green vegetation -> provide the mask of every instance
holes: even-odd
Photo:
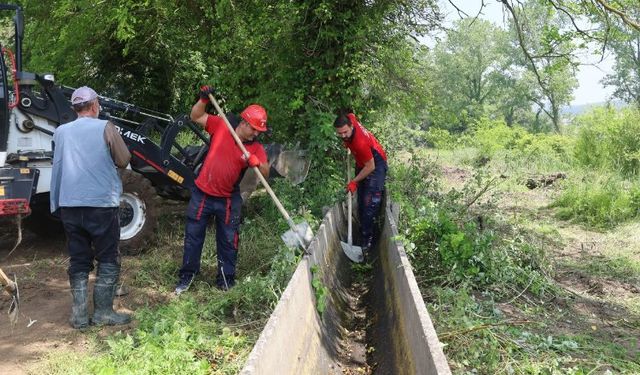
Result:
[[[316,309],[318,313],[322,315],[326,308],[327,299],[329,292],[328,288],[323,284],[319,270],[318,266],[316,265],[311,267],[311,271],[313,276],[312,283],[312,287],[314,291],[315,295],[316,305]]]
[[[640,183],[623,179],[615,175],[602,175],[594,173],[585,173],[583,181],[574,181],[570,182],[559,198],[554,202],[553,207],[559,207],[557,214],[559,218],[567,220],[572,219],[586,224],[594,228],[611,228],[621,223],[640,216]]]
[[[640,111],[636,109],[625,109],[618,111],[611,108],[598,108],[580,117],[575,120],[578,130],[575,151],[576,161],[581,165],[592,168],[617,171],[624,176],[636,176],[640,171]]]
[[[279,180],[273,187],[292,215],[318,225],[323,207],[343,198],[344,156],[331,124],[338,108],[350,106],[387,149],[391,164],[388,186],[393,198],[402,204],[401,228],[412,265],[455,373],[507,374],[518,373],[543,374],[640,373],[637,344],[640,303],[630,283],[640,278],[637,256],[629,252],[583,250],[586,236],[605,236],[637,221],[640,210],[640,128],[638,70],[639,7],[637,0],[598,1],[584,0],[500,0],[507,19],[504,28],[475,17],[466,17],[443,29],[443,12],[435,0],[347,1],[303,0],[294,2],[218,1],[23,1],[26,16],[25,71],[54,72],[59,82],[68,86],[90,85],[105,95],[170,114],[188,112],[202,83],[214,85],[225,99],[225,110],[237,112],[250,103],[262,103],[268,110],[273,137],[263,140],[306,149],[313,163],[308,179],[296,187]],[[182,248],[182,218],[169,215],[158,232],[160,238],[139,258],[127,259],[132,270],[128,281],[146,296],[136,308],[136,326],[129,331],[103,335],[101,330],[90,329],[87,353],[55,353],[33,373],[237,373],[299,258],[279,244],[279,234],[288,228],[265,194],[257,194],[249,204],[242,229],[238,287],[224,294],[212,287],[215,259],[212,234],[207,239],[203,273],[185,298],[170,298]],[[605,80],[632,109],[600,108],[569,121],[560,110],[573,99],[579,58],[595,46],[615,56],[614,71]],[[564,171],[564,175],[530,192],[524,184]],[[326,288],[314,277],[318,311],[322,312]],[[183,146],[197,141],[182,133],[178,138]],[[429,47],[419,42],[423,36],[437,37]],[[610,284],[622,290],[611,296],[603,288]],[[354,267],[360,281],[370,269]],[[618,247],[640,248],[625,238]],[[589,20],[589,29],[578,27]]]
[[[239,283],[227,293],[215,289],[215,235],[212,228],[208,235],[203,253],[203,268],[189,292],[177,298],[173,294],[182,252],[183,229],[181,212],[161,218],[160,238],[141,256],[124,259],[125,275],[122,280],[131,286],[143,299],[135,310],[135,329],[117,333],[106,338],[101,337],[99,328],[92,328],[88,334],[91,344],[88,352],[52,354],[46,363],[30,371],[34,373],[61,374],[112,374],[119,373],[152,374],[163,373],[234,374],[239,371],[289,279],[298,261],[297,255],[272,238],[279,238],[279,228],[272,225],[278,216],[277,212],[267,209],[256,215],[259,202],[265,197],[259,196],[250,203],[241,234],[241,250],[238,263]]]
[[[633,167],[605,173],[607,166],[624,164],[615,155],[635,144],[621,124],[635,111],[614,112],[612,116],[601,116],[607,109],[597,109],[575,120],[576,135],[533,134],[523,128],[506,126],[505,122],[482,119],[458,136],[440,130],[433,144],[444,148],[427,152],[412,152],[412,158],[392,166],[391,191],[402,206],[401,225],[408,255],[454,373],[510,374],[586,373],[638,373],[640,353],[634,348],[640,326],[640,303],[633,286],[640,278],[640,259],[631,251],[622,252],[609,246],[602,249],[583,243],[576,258],[557,258],[553,253],[566,247],[565,229],[557,227],[578,224],[601,231],[614,230],[621,224],[638,219],[637,188]],[[527,176],[562,171],[568,176],[535,195],[546,194],[546,205],[526,201],[531,194],[523,186]],[[611,139],[593,145],[592,153],[611,153],[606,165],[585,163],[580,157],[589,150],[584,138],[597,132],[596,139]],[[610,329],[594,316],[620,319]],[[608,288],[632,291],[609,295]],[[614,234],[600,241],[613,241]],[[615,236],[624,236],[626,231],[617,231]],[[629,246],[623,237],[619,246]],[[455,173],[466,175],[461,181]],[[444,166],[445,176],[438,173]]]

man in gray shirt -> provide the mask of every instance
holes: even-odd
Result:
[[[72,105],[78,116],[76,120],[58,127],[54,134],[54,156],[50,192],[52,213],[59,214],[66,232],[70,264],[68,271],[73,301],[70,323],[76,329],[86,328],[90,323],[88,311],[88,276],[94,267],[94,259],[98,264],[96,283],[94,287],[94,314],[90,322],[98,325],[114,325],[130,323],[131,318],[129,314],[118,313],[113,310],[113,299],[120,272],[120,255],[118,246],[120,234],[119,215],[119,201],[122,190],[122,184],[116,168],[126,168],[131,156],[116,127],[110,121],[98,119],[100,108],[97,93],[86,85],[74,91],[71,98]]]

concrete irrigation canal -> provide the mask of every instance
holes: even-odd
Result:
[[[309,249],[312,255],[303,257],[251,353],[241,374],[360,374],[364,373],[383,374],[451,374],[450,370],[401,243],[397,239],[397,210],[388,203],[383,215],[383,230],[371,260],[372,269],[364,272],[352,268],[352,264],[342,252],[340,242],[346,238],[346,209],[341,205],[334,206],[326,215]],[[324,293],[326,305],[318,308],[319,299]]]

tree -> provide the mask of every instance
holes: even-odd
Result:
[[[476,19],[464,19],[457,22],[452,30],[448,31],[446,38],[435,46],[432,58],[432,69],[424,73],[432,76],[432,89],[435,93],[432,113],[435,117],[434,121],[438,126],[460,131],[465,129],[471,122],[485,115],[490,104],[500,100],[495,97],[501,92],[500,87],[505,80],[504,73],[507,68],[506,57],[503,53],[503,46],[507,40],[505,32],[487,21]]]
[[[608,45],[610,50],[615,54],[615,62],[613,68],[613,72],[605,76],[602,82],[606,85],[614,87],[613,96],[622,100],[627,103],[633,103],[636,107],[640,108],[640,31],[636,30],[628,30],[618,21],[613,28],[612,36]]]
[[[577,47],[574,41],[576,34],[568,29],[569,18],[544,4],[548,0],[533,0],[519,3],[519,8],[513,8],[507,0],[502,0],[503,4],[508,8],[512,15],[510,26],[516,39],[515,43],[521,47],[522,55],[521,65],[526,68],[538,83],[537,93],[530,98],[551,120],[555,131],[559,132],[561,123],[560,108],[571,101],[573,92],[577,86],[576,71],[577,64],[575,51]]]
[[[126,0],[96,2],[88,0],[65,0],[45,2],[26,0],[27,32],[25,47],[28,67],[35,70],[56,72],[58,79],[68,85],[90,84],[105,94],[163,111],[184,111],[193,103],[198,85],[209,82],[223,92],[230,110],[237,110],[252,102],[259,102],[267,107],[276,136],[286,140],[296,138],[305,143],[322,138],[327,114],[342,106],[350,106],[365,112],[380,105],[381,97],[366,89],[364,79],[379,69],[380,51],[392,51],[396,43],[426,32],[441,21],[434,0],[397,0],[377,2],[312,0],[288,1],[223,0],[215,2],[200,0],[155,0],[143,2]]]
[[[606,78],[605,83],[618,87],[615,95],[629,101],[633,100],[629,95],[634,89],[628,82],[638,82],[633,79],[633,64],[629,48],[633,49],[633,44],[619,45],[622,41],[633,42],[633,37],[620,39],[619,34],[634,35],[640,31],[640,3],[636,0],[494,0],[502,5],[511,19],[512,28],[518,37],[518,42],[528,63],[531,72],[539,83],[541,90],[539,98],[533,98],[541,104],[545,103],[549,106],[541,105],[540,109],[552,119],[556,129],[558,124],[552,100],[564,100],[565,95],[551,95],[550,87],[554,86],[558,90],[555,94],[565,91],[572,86],[567,80],[557,76],[553,80],[548,74],[550,70],[571,80],[571,74],[567,74],[567,69],[571,70],[575,66],[576,56],[574,50],[586,48],[588,44],[595,43],[602,54],[608,47],[617,50],[617,73]],[[547,21],[552,14],[557,27],[544,25],[542,33],[532,35],[530,30],[525,30],[528,24],[525,8],[536,7],[547,13]],[[555,46],[554,51],[549,50],[541,56],[541,51],[530,45],[532,41],[543,41],[543,36],[548,42],[545,48],[563,40],[573,42],[575,48],[562,48],[560,42]],[[448,0],[458,11],[461,16],[469,17],[457,5],[457,0]],[[488,0],[481,0],[479,14],[487,4]],[[542,61],[545,54],[548,61]],[[555,57],[552,62],[548,57]],[[628,57],[619,57],[624,54]],[[539,70],[537,64],[541,65]]]

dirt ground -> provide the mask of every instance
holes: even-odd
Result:
[[[17,323],[11,326],[7,313],[11,301],[5,293],[0,296],[0,374],[16,375],[28,373],[28,368],[45,355],[63,349],[77,351],[85,350],[88,344],[86,335],[70,327],[68,323],[71,303],[67,273],[68,261],[66,254],[64,236],[49,238],[40,238],[27,231],[23,231],[23,240],[15,251],[9,254],[17,239],[17,227],[13,221],[1,221],[0,226],[0,266],[11,278],[16,275],[20,292],[20,308]],[[130,302],[127,296],[117,299],[116,303],[126,307]],[[114,328],[103,328],[104,331],[112,331]],[[90,284],[94,281],[92,277]]]
[[[13,328],[6,313],[9,307],[10,300],[4,294],[0,301],[0,309],[3,313],[0,319],[0,373],[13,374],[25,373],[26,365],[48,352],[58,347],[81,346],[82,335],[78,336],[66,321],[69,314],[70,300],[69,285],[65,270],[67,262],[64,253],[64,238],[41,239],[29,233],[23,233],[25,237],[19,247],[9,256],[9,251],[13,248],[17,237],[16,223],[3,221],[0,240],[0,267],[11,277],[16,275],[20,291],[20,307],[18,320]]]

